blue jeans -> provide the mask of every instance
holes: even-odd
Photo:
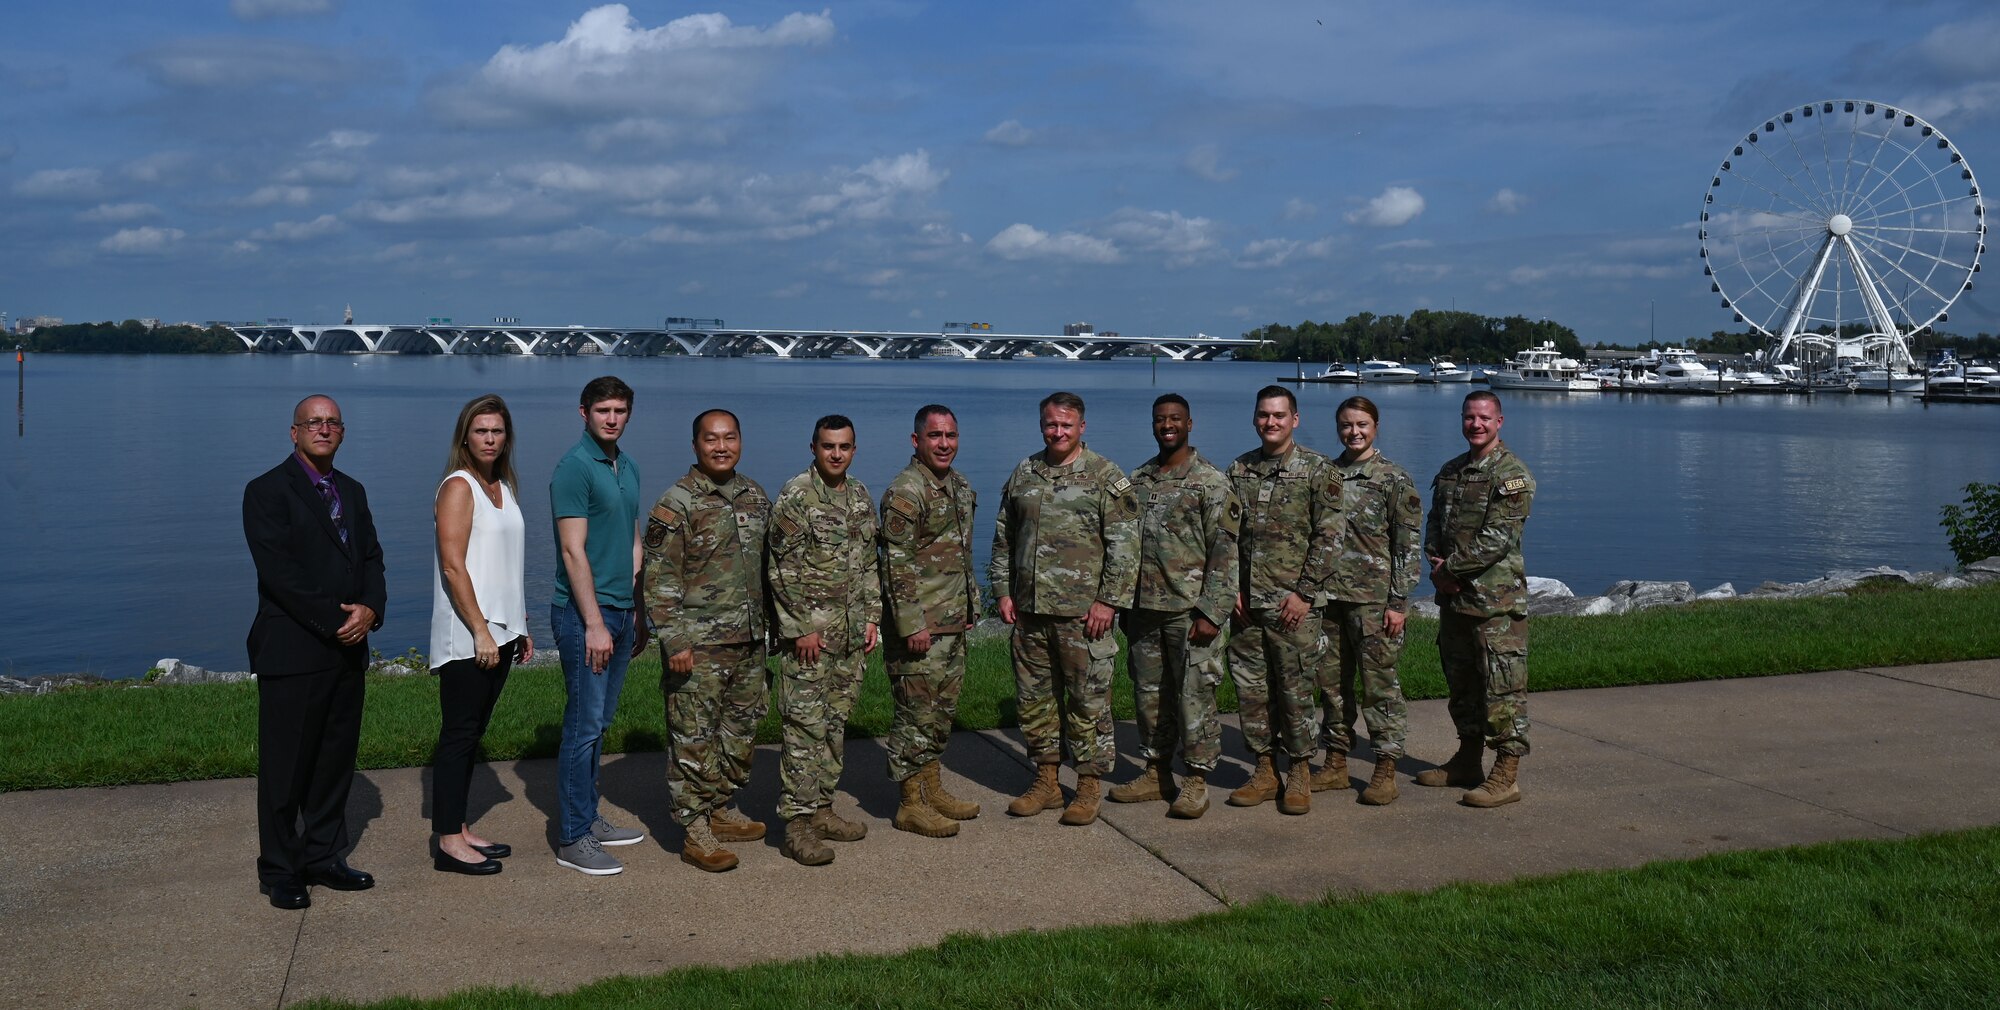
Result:
[[[632,649],[636,612],[600,606],[603,619],[614,643],[611,658],[603,672],[592,672],[585,656],[585,629],[582,617],[573,605],[551,607],[551,623],[564,674],[566,697],[558,759],[557,780],[560,815],[559,841],[566,846],[589,833],[598,813],[598,776],[603,734],[615,715]]]

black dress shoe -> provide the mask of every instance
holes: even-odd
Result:
[[[316,869],[309,869],[306,874],[307,883],[344,891],[355,891],[368,889],[374,887],[375,881],[371,874],[356,870],[339,860],[330,865]]]
[[[470,847],[490,859],[498,860],[510,857],[512,853],[510,845],[503,843],[495,843],[490,845],[474,845]]]
[[[502,871],[504,865],[491,857],[477,862],[464,862],[440,850],[433,852],[434,868],[439,871],[473,875],[487,875],[496,874]]]
[[[311,901],[305,886],[298,884],[260,884],[260,892],[268,896],[273,907],[285,910],[302,910],[310,907]]]

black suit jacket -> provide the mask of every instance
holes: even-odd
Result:
[[[251,668],[260,678],[366,666],[368,656],[367,642],[342,647],[335,635],[348,616],[340,605],[359,602],[376,612],[373,630],[380,627],[387,602],[383,560],[363,486],[337,469],[334,474],[350,539],[343,545],[326,505],[296,454],[245,485],[242,523],[257,575],[258,608],[247,642]]]

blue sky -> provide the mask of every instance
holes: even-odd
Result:
[[[0,75],[0,225],[9,240],[0,307],[16,317],[335,320],[349,302],[364,321],[517,316],[528,322],[655,325],[666,315],[720,317],[737,326],[933,329],[945,321],[990,321],[998,330],[1048,332],[1073,319],[1128,333],[1233,335],[1260,323],[1439,308],[1559,318],[1589,341],[1644,341],[1653,302],[1662,339],[1733,327],[1702,278],[1693,223],[1709,176],[1743,131],[1789,105],[1861,97],[1912,110],[1943,129],[1976,168],[2000,173],[2000,16],[1984,3],[1657,4],[1446,2],[843,4],[370,3],[359,0],[26,0],[10,5]],[[2000,330],[2000,298],[1977,289],[1953,307],[1949,330]]]

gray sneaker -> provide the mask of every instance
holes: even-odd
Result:
[[[645,836],[643,832],[633,829],[615,826],[599,815],[593,822],[590,834],[601,846],[618,846],[635,844],[643,840]]]
[[[557,858],[559,865],[590,875],[612,875],[620,873],[623,868],[621,863],[604,851],[598,839],[592,835],[587,834],[571,843],[558,847]]]

